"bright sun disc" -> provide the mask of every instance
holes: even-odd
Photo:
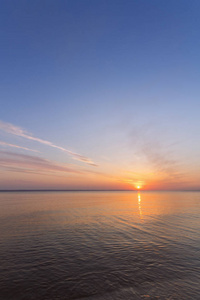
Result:
[[[138,189],[142,188],[138,185],[137,188]]]

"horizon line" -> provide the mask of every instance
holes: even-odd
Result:
[[[157,189],[153,190],[145,190],[139,189],[141,190],[135,189],[136,190],[118,189],[78,189],[15,189],[7,190],[9,189],[1,190],[0,188],[0,192],[152,192],[156,191],[163,192],[191,192],[196,191],[196,192],[200,191],[200,189],[192,189],[186,190],[180,189],[172,190],[174,189],[165,190],[161,190]]]

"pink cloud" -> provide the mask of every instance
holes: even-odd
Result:
[[[62,165],[52,161],[42,158],[29,155],[26,155],[17,153],[2,151],[0,151],[0,166],[4,168],[9,170],[18,171],[23,170],[23,172],[29,172],[27,173],[34,172],[40,173],[43,172],[57,172],[74,173],[81,174],[82,172],[70,166],[66,165]]]

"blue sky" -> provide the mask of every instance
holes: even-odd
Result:
[[[142,182],[145,188],[160,189],[199,188],[200,164],[198,155],[200,150],[199,134],[200,122],[199,114],[200,106],[199,80],[200,74],[200,41],[199,34],[200,22],[199,17],[200,5],[199,1],[118,1],[114,0],[100,1],[37,1],[1,1],[0,18],[1,41],[0,60],[1,68],[0,99],[1,108],[0,155],[1,188],[132,188],[138,182]],[[76,171],[72,174],[61,169],[62,165]],[[51,165],[51,170],[42,164],[41,158]],[[87,158],[86,162],[74,155],[65,150]],[[10,123],[16,128],[15,133],[10,132]],[[38,162],[33,162],[33,155]],[[53,145],[45,144],[45,140]],[[31,136],[39,140],[30,139]]]

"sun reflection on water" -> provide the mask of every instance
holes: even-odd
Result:
[[[139,211],[140,219],[143,220],[143,217],[141,205],[141,196],[139,192],[138,193],[137,195],[138,199],[138,207]]]

